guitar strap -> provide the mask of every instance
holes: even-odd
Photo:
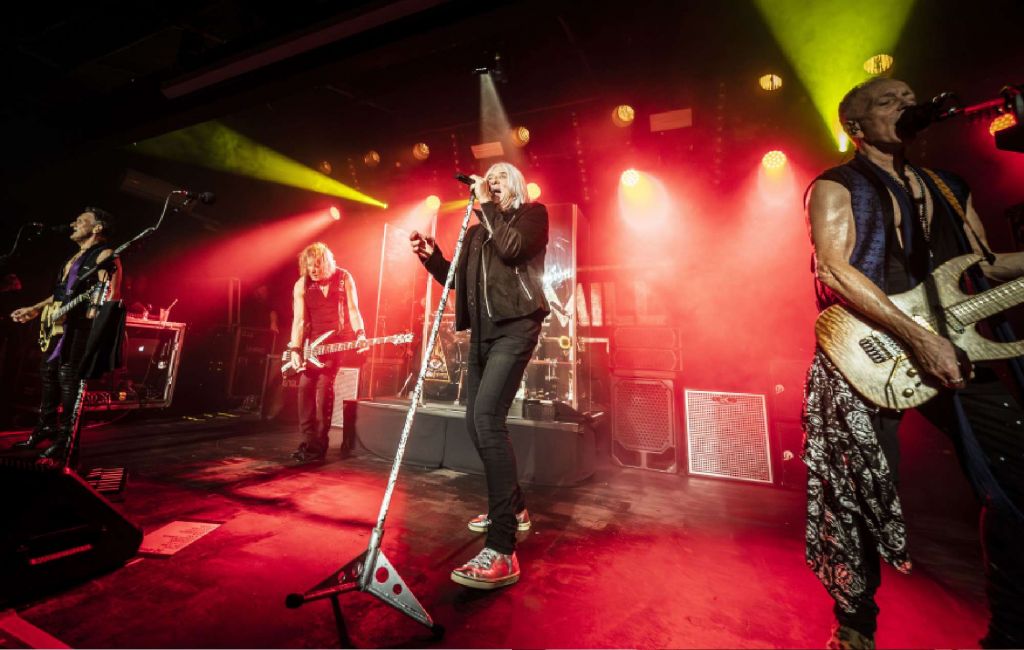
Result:
[[[979,236],[967,218],[964,206],[961,206],[950,187],[945,183],[937,173],[930,169],[922,168],[922,170],[929,176],[946,200],[952,207],[963,222],[967,229],[974,238],[987,261],[990,265],[995,263],[995,257],[989,248]]]

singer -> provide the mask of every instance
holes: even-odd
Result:
[[[916,105],[915,94],[905,82],[878,77],[850,90],[839,105],[839,120],[857,148],[852,161],[819,175],[809,188],[807,208],[814,254],[816,290],[819,310],[838,302],[885,327],[905,343],[924,371],[947,388],[917,410],[952,438],[960,463],[984,506],[982,532],[991,620],[981,647],[1024,647],[1024,555],[1020,551],[1024,533],[1024,415],[1016,400],[986,364],[974,368],[949,340],[925,328],[899,310],[888,297],[924,282],[934,268],[952,258],[972,251],[988,258],[971,282],[977,291],[987,287],[986,279],[1006,280],[1024,275],[1024,254],[991,254],[967,184],[956,175],[912,165],[906,151],[913,132],[897,125],[902,115]],[[873,648],[878,611],[874,597],[881,581],[880,560],[905,573],[911,568],[905,523],[897,490],[899,450],[897,433],[903,412],[880,409],[864,401],[820,349],[816,352],[806,383],[803,458],[808,468],[806,559],[833,598],[836,623],[828,648]]]
[[[476,212],[480,222],[469,228],[456,275],[456,330],[471,329],[467,389],[466,427],[483,463],[488,494],[488,512],[469,520],[469,530],[486,533],[485,546],[474,558],[452,571],[452,580],[467,587],[490,590],[517,582],[521,574],[515,551],[517,531],[529,531],[530,521],[523,493],[518,483],[516,461],[505,420],[540,335],[541,323],[549,312],[543,289],[544,258],[548,237],[548,217],[545,205],[528,202],[525,179],[520,171],[508,163],[493,164],[484,178],[473,176],[473,190],[480,207]],[[443,285],[451,264],[431,237],[414,232],[410,236],[412,248],[432,276]]]
[[[64,335],[53,338],[49,348],[44,351],[40,371],[42,393],[38,422],[27,439],[14,444],[14,448],[31,449],[48,440],[53,442],[39,457],[59,466],[71,455],[73,469],[77,450],[71,449],[74,404],[76,400],[80,375],[80,366],[85,353],[94,313],[86,302],[69,312],[64,323]],[[16,309],[10,316],[15,322],[24,323],[38,317],[47,304],[62,303],[91,290],[97,283],[108,279],[108,272],[102,269],[81,286],[77,280],[114,254],[109,240],[114,228],[114,216],[99,208],[87,207],[71,224],[70,238],[80,249],[60,267],[52,295],[33,305]],[[119,260],[115,260],[114,272],[110,276],[109,300],[118,300],[122,273]]]

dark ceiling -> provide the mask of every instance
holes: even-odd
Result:
[[[795,77],[750,0],[573,2],[558,0],[516,2],[441,0],[247,2],[224,0],[209,2],[85,2],[61,9],[48,4],[22,3],[1,24],[6,98],[0,105],[0,123],[8,140],[3,165],[7,184],[70,157],[125,144],[205,120],[230,116],[252,137],[291,154],[311,140],[323,150],[355,152],[400,137],[405,141],[476,123],[479,105],[472,70],[502,55],[509,82],[500,89],[509,114],[524,115],[595,102],[608,107],[622,100],[661,111],[699,103],[697,95],[712,95],[718,83],[745,81],[771,68],[794,81]],[[979,3],[950,0],[918,0],[896,52],[900,75],[913,80],[925,95],[952,87],[977,100],[989,97],[1008,81],[1024,81],[1024,61],[1019,44],[1019,27],[1024,21],[1024,3],[1014,0]],[[740,93],[732,95],[732,109],[752,124],[765,119],[755,101]],[[783,114],[802,119],[811,114],[804,92],[791,92]],[[737,132],[750,125],[735,119]]]

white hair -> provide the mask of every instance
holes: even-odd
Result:
[[[529,201],[528,192],[525,179],[521,171],[511,164],[504,162],[500,162],[492,165],[485,174],[485,178],[489,178],[495,173],[504,172],[508,175],[511,198],[511,208],[516,209]]]

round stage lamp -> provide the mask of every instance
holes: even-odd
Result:
[[[379,165],[381,158],[379,153],[374,150],[370,150],[365,154],[363,158],[364,164],[368,167],[373,168]]]
[[[773,74],[765,74],[759,78],[758,82],[760,87],[764,90],[770,92],[779,90],[782,86],[782,79],[780,76]]]
[[[340,220],[341,216],[341,212],[337,206],[331,206],[329,210],[330,215],[332,219],[336,221]]]
[[[518,147],[524,147],[530,140],[530,130],[524,126],[519,126],[512,129],[511,135],[512,143]]]
[[[429,195],[425,200],[425,205],[431,210],[438,210],[441,205],[441,199],[436,195]]]
[[[632,124],[635,119],[635,111],[632,106],[625,104],[620,104],[613,109],[612,114],[612,122],[618,127],[623,128]]]
[[[761,165],[767,170],[776,170],[781,168],[787,163],[787,157],[781,150],[773,150],[766,153],[762,158]]]
[[[891,69],[894,63],[894,59],[891,55],[885,54],[877,54],[868,59],[863,66],[865,71],[873,75],[878,75]]]
[[[318,163],[318,169],[322,174],[326,175],[330,175],[333,170],[332,164],[328,160],[323,160]]]
[[[527,190],[528,196],[531,201],[535,201],[540,197],[541,193],[541,189],[538,184],[530,181],[527,185]]]
[[[999,131],[1009,128],[1017,124],[1014,114],[1010,113],[1005,113],[1007,114],[1000,115],[993,119],[988,128],[990,134],[993,136]]]
[[[624,171],[620,177],[620,181],[623,186],[632,188],[638,184],[640,179],[640,175],[638,171],[632,168]]]
[[[419,161],[424,161],[428,159],[430,154],[430,148],[426,143],[418,142],[413,147],[412,152],[413,158]]]

